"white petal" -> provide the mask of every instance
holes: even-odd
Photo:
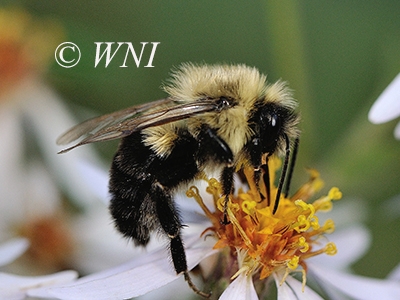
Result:
[[[159,288],[137,298],[134,300],[166,300],[164,299],[182,300],[195,299],[200,300],[203,298],[199,297],[195,297],[193,290],[189,288],[186,281],[179,279],[181,280],[176,280],[172,282],[165,286]],[[196,285],[196,286],[201,287],[201,279],[196,277],[192,279]],[[209,292],[208,290],[204,290],[204,292]]]
[[[79,275],[74,271],[65,271],[49,275],[41,276],[20,276],[3,273],[0,273],[0,299],[24,299],[26,295],[30,293],[29,289],[33,289],[45,286],[55,285],[69,282],[75,279]]]
[[[92,161],[81,159],[77,159],[77,170],[79,173],[84,175],[85,181],[87,185],[87,188],[91,190],[94,195],[95,195],[107,205],[108,205],[110,201],[110,197],[108,189],[108,185],[109,177],[108,171],[99,164],[96,164]]]
[[[391,280],[397,281],[400,282],[400,264],[398,264],[390,273],[387,278]]]
[[[335,232],[327,236],[328,239],[336,244],[338,251],[336,255],[330,256],[323,254],[311,258],[306,261],[329,268],[336,269],[345,269],[364,255],[369,248],[371,241],[371,235],[368,229],[361,225],[355,225]]]
[[[320,224],[324,224],[327,219],[334,220],[336,230],[340,230],[342,228],[346,228],[353,225],[358,223],[362,223],[366,222],[369,218],[368,203],[363,199],[352,197],[345,197],[340,201],[334,204],[334,209],[328,212],[318,213],[318,216]]]
[[[18,112],[14,106],[6,105],[11,103],[0,103],[0,190],[0,235],[10,230],[7,226],[12,222],[21,217],[23,209],[23,198],[24,184],[20,181],[23,176],[22,160],[23,154],[23,131],[19,119]],[[2,240],[10,238],[10,236],[2,237]]]
[[[280,285],[284,272],[280,272],[279,274],[273,273],[278,292],[278,300],[323,300],[323,298],[306,285],[304,288],[304,293],[303,290],[302,283],[295,279],[289,275],[284,282]]]
[[[396,281],[370,278],[327,269],[310,264],[308,264],[309,270],[315,274],[316,278],[322,280],[326,284],[334,287],[339,290],[344,294],[356,299],[365,300],[373,300],[380,299],[391,300],[400,299],[400,283]]]
[[[25,172],[24,179],[25,187],[24,208],[26,212],[29,212],[28,216],[33,216],[38,219],[42,216],[47,216],[52,215],[59,211],[62,204],[61,201],[61,197],[54,181],[48,170],[41,161],[36,161],[29,162],[25,168]]]
[[[246,276],[245,272],[242,272],[228,287],[223,293],[218,300],[254,300],[259,299],[254,287],[253,282],[251,276]]]
[[[99,273],[90,275],[77,280],[74,284],[56,288],[48,288],[45,292],[59,299],[125,299],[139,296],[165,285],[181,277],[176,275],[172,265],[169,260],[167,250],[153,253],[114,269]],[[215,252],[208,247],[206,248],[186,249],[188,261],[188,267],[192,268],[198,264],[203,258]]]
[[[391,120],[399,116],[400,116],[400,72],[395,78],[382,93],[375,102],[371,108],[369,112],[368,119],[369,117],[370,122],[377,124],[386,122]]]
[[[56,153],[61,149],[56,144],[57,137],[71,127],[77,123],[74,120],[68,113],[68,111],[57,94],[44,84],[38,80],[34,80],[25,85],[20,94],[20,108],[29,123],[33,134],[35,134],[45,158],[55,175],[55,179],[62,184],[66,191],[73,199],[77,199],[86,204],[91,202],[97,200],[91,189],[88,189],[85,175],[80,172],[78,166],[79,160],[86,159],[98,163],[98,159],[90,145],[74,150],[67,154],[59,155]]]
[[[23,253],[26,251],[29,246],[29,243],[27,239],[21,238],[15,238],[15,239],[7,241],[7,242],[1,244],[0,247],[0,266],[2,266],[6,265],[10,263],[17,258]]]
[[[394,135],[396,139],[400,140],[400,121],[396,126],[394,131]]]
[[[78,265],[82,274],[88,274],[101,271],[121,264],[132,259],[139,254],[143,254],[150,249],[147,245],[145,250],[141,247],[134,247],[133,243],[127,239],[123,238],[117,231],[111,221],[108,209],[104,204],[99,202],[99,203],[91,205],[89,209],[83,214],[74,219],[74,222],[71,222],[72,230],[76,243],[76,249],[72,258],[74,265]],[[150,243],[157,239],[152,238]]]
[[[380,208],[380,213],[386,218],[384,219],[388,221],[393,221],[400,217],[400,194],[398,194],[388,199],[383,202]]]

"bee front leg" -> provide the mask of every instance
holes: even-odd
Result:
[[[198,161],[201,163],[209,161],[225,165],[232,168],[234,159],[232,151],[227,143],[219,136],[215,130],[204,124],[198,136],[199,148],[197,156],[198,156]]]
[[[224,205],[224,217],[222,223],[226,225],[230,223],[228,220],[227,215],[228,203],[229,199],[229,195],[233,193],[233,185],[234,167],[225,167],[222,171],[220,180],[222,184],[222,189],[225,196]]]
[[[229,146],[217,133],[215,129],[213,129],[204,124],[198,136],[199,144],[198,160],[200,164],[206,161],[217,164],[223,165],[224,167],[222,171],[220,180],[222,184],[223,196],[225,196],[223,224],[229,224],[227,216],[227,208],[229,197],[233,190],[234,159],[233,153]]]
[[[263,201],[266,197],[266,196],[265,196],[261,193],[259,184],[261,177],[262,171],[264,170],[264,166],[262,163],[262,155],[261,141],[259,137],[255,136],[247,146],[248,148],[250,158],[250,162],[254,169],[254,171],[253,180],[259,194],[261,201]],[[268,189],[267,187],[267,195],[268,194]],[[268,198],[269,198],[269,194],[267,197]]]

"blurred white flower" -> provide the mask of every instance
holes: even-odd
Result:
[[[378,98],[370,109],[368,117],[370,122],[377,124],[384,123],[392,120],[400,116],[400,72]],[[400,139],[400,121],[395,128],[394,135],[396,139]]]
[[[108,201],[108,177],[107,172],[90,146],[75,150],[67,155],[58,155],[59,148],[55,143],[58,136],[76,123],[57,93],[45,83],[43,74],[54,57],[54,50],[64,37],[63,29],[56,20],[36,18],[20,9],[0,8],[0,170],[0,243],[18,236],[25,236],[29,241],[29,247],[21,258],[7,266],[7,272],[17,271],[21,274],[44,274],[58,270],[73,267],[85,274],[119,263],[133,256],[127,254],[132,247],[115,233],[104,204]],[[103,224],[101,232],[90,223],[94,219]],[[101,234],[105,240],[100,244],[93,243],[92,232],[99,242]],[[90,227],[91,232],[86,231]]]
[[[0,245],[0,267],[4,266],[12,262],[13,261],[25,252],[29,246],[29,243],[27,239],[23,238],[15,238],[13,239],[8,241],[1,244]]]

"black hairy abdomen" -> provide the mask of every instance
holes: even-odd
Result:
[[[171,152],[166,155],[158,155],[148,146],[144,145],[142,132],[138,132],[122,139],[118,151],[115,156],[111,167],[110,174],[109,190],[111,195],[110,211],[118,230],[125,236],[132,239],[138,245],[146,245],[150,237],[150,232],[161,228],[169,236],[177,235],[181,226],[179,215],[172,199],[174,190],[181,184],[193,180],[199,171],[195,159],[198,148],[198,143],[187,131],[183,131],[178,134]]]

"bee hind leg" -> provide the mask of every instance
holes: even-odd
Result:
[[[193,282],[189,274],[187,263],[186,255],[182,239],[181,238],[180,229],[182,226],[178,212],[172,201],[171,191],[157,182],[153,186],[151,193],[152,193],[151,199],[156,199],[155,202],[156,210],[160,224],[163,229],[170,239],[170,251],[174,267],[177,274],[183,274],[190,288],[198,295],[208,298],[210,295],[199,290]]]
[[[203,292],[197,288],[197,287],[192,280],[188,270],[187,268],[186,257],[182,240],[181,239],[180,235],[176,236],[176,237],[171,239],[170,249],[172,258],[176,272],[179,274],[183,273],[184,277],[188,284],[191,289],[197,294],[208,299],[211,295],[212,294]]]

